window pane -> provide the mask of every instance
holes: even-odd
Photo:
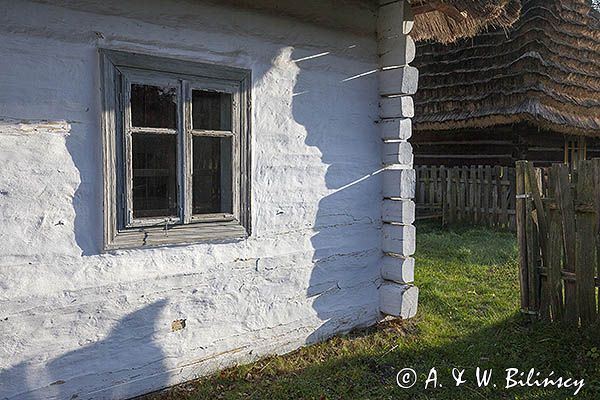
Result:
[[[134,218],[147,217],[168,217],[177,215],[177,171],[176,167],[177,141],[176,135],[139,134],[132,134],[133,190],[133,212]]]
[[[223,213],[232,213],[232,141],[230,137],[203,137],[195,136],[193,140],[193,188],[192,205],[194,214]]]
[[[175,88],[153,86],[137,84],[132,84],[131,89],[131,102],[132,126],[137,127],[164,128],[176,129],[176,115],[177,111],[176,106],[177,96],[177,92]]]
[[[196,90],[192,90],[192,110],[193,128],[207,130],[222,130],[231,131],[231,121],[232,117],[231,112],[232,98],[231,94],[225,93]]]

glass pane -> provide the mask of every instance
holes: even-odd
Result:
[[[192,205],[194,214],[223,213],[232,213],[232,142],[231,137],[203,137],[195,136],[193,140],[193,188]]]
[[[177,151],[177,135],[140,134],[132,134],[133,190],[133,218],[148,217],[168,217],[177,215],[177,161],[176,157]]]
[[[175,129],[177,124],[176,119],[177,107],[176,109],[177,93],[176,88],[168,87],[162,87],[136,84],[132,84],[131,89],[131,102],[132,126],[137,127],[164,128],[170,128]]]
[[[196,90],[192,90],[192,116],[194,129],[211,130],[222,130],[231,131],[231,125],[232,113],[231,115],[232,98],[231,94],[225,93]]]

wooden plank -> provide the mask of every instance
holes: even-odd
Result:
[[[499,226],[500,204],[500,186],[501,188],[500,179],[500,166],[494,166],[494,180],[493,201],[494,210],[493,217],[493,226]]]
[[[442,166],[440,168],[440,180],[441,196],[440,200],[442,205],[442,224],[443,226],[447,225],[448,219],[448,192],[447,188],[448,182],[448,175],[449,171],[446,167]]]
[[[427,176],[428,172],[427,167],[421,167],[419,170],[419,179],[421,183],[419,190],[419,202],[425,204],[427,203],[426,195],[427,191],[427,187],[428,181]]]
[[[569,175],[569,166],[556,164],[552,168],[556,178],[555,197],[559,205],[561,219],[565,263],[563,269],[568,272],[575,273],[575,261],[576,257],[575,248],[576,237],[574,204]],[[577,303],[577,299],[575,282],[566,280],[565,279],[564,284],[565,291],[564,295],[565,311],[565,316],[564,320],[568,322],[578,322]]]
[[[435,166],[430,166],[429,169],[430,169],[429,176],[429,199],[430,204],[437,204],[436,194],[437,182],[437,167]]]
[[[575,267],[576,279],[577,303],[579,315],[582,324],[588,324],[596,320],[596,298],[594,282],[596,263],[596,257],[594,257],[595,247],[595,241],[590,239],[595,236],[595,215],[590,213],[584,213],[578,212],[576,216],[576,262]],[[591,161],[580,161],[578,167],[576,188],[577,200],[581,202],[594,202],[594,180],[593,167]]]
[[[541,192],[537,175],[532,163],[528,162],[526,165],[525,178],[527,191],[531,193],[531,197],[536,210],[537,228],[537,232],[538,245],[533,249],[532,254],[534,258],[535,265],[537,265],[537,258],[541,251],[542,267],[546,268],[548,264],[548,231],[545,211],[541,197]],[[547,278],[542,279],[538,269],[534,269],[534,276],[535,282],[539,282],[539,298],[538,309],[542,318],[548,320],[550,317],[550,291],[548,285]],[[530,270],[530,280],[532,275]]]
[[[539,289],[538,278],[539,274],[538,267],[538,251],[537,228],[536,224],[534,220],[533,207],[531,196],[532,189],[531,182],[527,177],[528,164],[527,160],[523,166],[524,195],[525,197],[525,235],[527,243],[526,248],[528,281],[529,303],[529,311],[539,311]],[[503,214],[505,209],[503,203]],[[507,191],[503,190],[503,194]]]
[[[548,210],[548,263],[546,267],[548,289],[550,296],[550,306],[551,318],[554,322],[563,320],[564,316],[563,291],[562,278],[561,272],[563,256],[562,233],[561,219],[558,209]],[[557,178],[555,170],[550,170],[547,183],[547,196],[553,196]]]
[[[509,192],[509,183],[508,185],[501,182],[500,193],[500,209],[501,207],[500,225],[503,227],[508,227],[508,208],[509,198],[508,200]],[[506,175],[507,168],[502,167],[502,174],[503,174],[502,178],[504,178],[505,173]],[[525,169],[523,173],[525,174]]]
[[[458,221],[462,223],[466,221],[466,208],[467,204],[466,199],[467,172],[466,168],[459,168],[459,177],[458,200],[457,208],[458,216]]]
[[[472,166],[472,183],[471,187],[473,192],[471,197],[472,199],[473,214],[473,218],[472,222],[475,224],[479,224],[480,220],[480,212],[481,214],[480,205],[480,195],[479,170],[478,166]]]
[[[517,238],[519,249],[519,261],[520,267],[519,272],[519,276],[521,291],[521,309],[528,312],[530,306],[529,295],[529,268],[527,256],[527,241],[525,225],[526,214],[525,201],[525,188],[524,183],[525,161],[517,161],[516,166],[516,187],[517,191],[516,208],[517,230]],[[498,182],[499,174],[499,169],[497,166],[496,171],[496,182]]]
[[[457,208],[458,186],[458,179],[459,173],[457,167],[453,167],[453,168],[449,170],[449,177],[448,181],[449,185],[449,207],[448,222],[453,225],[457,220]]]
[[[508,192],[509,192],[508,199],[509,197],[508,208],[509,212],[508,221],[508,226],[510,230],[514,230],[516,226],[516,221],[513,212],[515,208],[515,195],[516,191],[515,184],[515,172],[513,168],[507,168]]]
[[[595,221],[596,263],[596,276],[600,277],[600,159],[597,158],[592,160],[593,167],[594,181],[593,188],[594,186],[594,195],[595,203],[594,201],[595,211]],[[598,291],[598,304],[600,308],[600,291]],[[598,311],[600,314],[600,309]]]
[[[491,209],[490,203],[490,199],[492,194],[492,171],[491,166],[487,165],[484,168],[484,181],[485,185],[483,191],[483,203],[485,219],[487,225],[492,227],[492,215],[490,211]]]

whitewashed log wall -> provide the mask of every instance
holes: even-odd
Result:
[[[412,96],[416,91],[418,82],[418,70],[409,65],[415,58],[415,44],[409,35],[412,28],[414,19],[408,2],[400,1],[381,0],[378,16],[378,50],[380,63],[379,82],[380,106],[380,132],[383,143],[383,151],[382,160],[385,167],[383,181],[383,201],[382,212],[383,226],[382,247],[384,254],[381,272],[384,282],[380,289],[380,309],[383,313],[404,318],[411,318],[416,314],[418,299],[418,288],[412,284],[414,277],[414,260],[411,256],[415,253],[415,206],[413,201],[415,184],[415,176],[412,147],[408,141],[412,133],[411,119],[414,115]]]

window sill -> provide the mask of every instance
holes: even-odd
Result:
[[[127,249],[140,249],[174,245],[186,245],[209,242],[215,242],[244,239],[248,237],[247,229],[236,221],[223,222],[198,223],[183,225],[172,225],[167,231],[163,226],[157,227],[147,227],[131,228],[119,230],[113,238],[105,244],[104,250],[109,251]]]

